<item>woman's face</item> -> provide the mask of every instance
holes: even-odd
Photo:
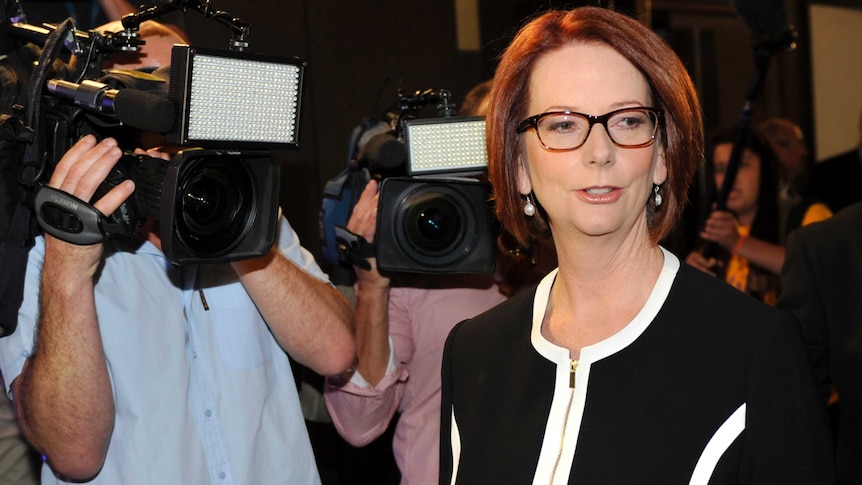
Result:
[[[760,158],[750,150],[745,149],[740,160],[736,177],[733,187],[728,196],[726,207],[740,216],[752,215],[756,212],[758,203],[760,180]],[[715,174],[716,189],[720,190],[724,182],[726,171],[733,147],[732,143],[722,143],[715,146],[713,153],[713,159]]]
[[[657,143],[641,148],[622,148],[613,144],[602,124],[595,124],[582,147],[566,152],[552,152],[544,149],[533,129],[523,132],[521,165],[518,178],[520,193],[527,194],[533,192],[546,211],[555,238],[610,236],[625,238],[634,234],[638,237],[647,236],[646,205],[649,198],[654,197],[652,186],[666,181],[667,171],[662,150]],[[610,47],[600,44],[576,43],[548,53],[537,62],[530,80],[528,114],[533,115],[551,111],[569,110],[590,115],[600,115],[623,108],[653,106],[649,87],[645,78],[631,63]]]

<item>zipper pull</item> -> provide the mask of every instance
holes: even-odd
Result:
[[[204,310],[207,311],[209,310],[209,306],[203,291],[201,288],[199,291],[199,293],[202,305]]]
[[[575,378],[578,365],[578,360],[570,360],[570,382],[569,384],[571,389],[575,389]]]

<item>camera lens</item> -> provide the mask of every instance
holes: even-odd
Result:
[[[450,265],[462,259],[471,250],[476,230],[476,217],[469,201],[456,188],[445,183],[418,183],[404,193],[394,212],[394,222],[395,238],[403,254],[420,264],[432,267],[442,267]]]
[[[377,264],[382,271],[437,274],[446,273],[488,273],[494,269],[496,229],[490,202],[491,184],[474,179],[449,176],[384,178],[380,185],[376,233],[375,237]]]
[[[429,255],[436,255],[446,251],[460,239],[461,216],[456,206],[448,199],[437,194],[426,194],[417,198],[407,212],[406,236],[415,249]]]
[[[180,196],[178,224],[178,234],[189,248],[200,256],[213,257],[228,252],[241,241],[254,219],[254,208],[253,185],[250,175],[241,162],[237,160],[230,161],[201,159],[192,162],[186,170],[178,187]]]
[[[212,232],[217,228],[232,220],[237,208],[241,206],[240,194],[232,192],[226,184],[222,173],[211,173],[202,176],[191,182],[183,195],[184,215],[186,221],[190,228],[200,233]]]

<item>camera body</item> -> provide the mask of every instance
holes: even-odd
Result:
[[[495,265],[495,242],[498,231],[491,202],[491,186],[486,180],[487,163],[484,116],[449,116],[436,118],[417,118],[404,121],[402,131],[406,154],[405,169],[408,177],[391,177],[383,179],[380,190],[376,236],[378,267],[382,270],[421,273],[491,273]]]
[[[474,178],[437,176],[433,177],[394,177],[383,179],[380,188],[376,235],[377,266],[384,271],[423,273],[491,273],[495,266],[495,246],[497,230],[494,220],[490,184]]]
[[[298,148],[300,103],[306,60],[247,53],[249,25],[233,14],[215,8],[210,1],[169,0],[122,17],[122,31],[113,33],[77,30],[71,17],[56,25],[28,25],[19,1],[7,2],[0,13],[0,188],[0,238],[0,265],[7,276],[0,288],[0,338],[15,331],[30,247],[41,230],[74,244],[97,244],[112,236],[136,237],[146,217],[158,218],[163,254],[175,265],[225,262],[265,255],[274,243],[277,230],[280,166],[268,150],[275,148]],[[175,10],[198,12],[232,31],[229,52],[174,44],[168,78],[166,69],[103,72],[103,64],[115,54],[134,54],[144,44],[142,24]],[[86,202],[47,184],[60,158],[83,136],[92,134],[98,138],[114,137],[126,153],[99,188],[94,199]],[[91,204],[126,178],[136,183],[135,193],[113,214],[104,215]],[[160,146],[164,139],[182,148],[171,160],[131,154],[134,148]]]
[[[168,165],[161,199],[160,222],[171,229],[169,233],[162,232],[162,247],[165,254],[170,254],[179,265],[201,260],[213,261],[227,257],[232,260],[245,259],[265,254],[274,242],[277,230],[280,164],[268,152],[217,150],[183,150]]]
[[[275,241],[278,219],[280,166],[267,149],[271,147],[298,148],[298,117],[305,60],[174,45],[169,79],[164,79],[165,72],[111,71],[97,79],[77,83],[64,79],[49,79],[47,86],[50,93],[41,95],[41,110],[37,114],[41,127],[35,139],[44,145],[46,155],[33,180],[33,185],[44,185],[60,158],[82,135],[93,134],[98,138],[115,137],[126,154],[90,201],[81,201],[43,186],[44,195],[36,197],[35,214],[41,228],[53,236],[77,244],[94,244],[113,236],[134,237],[148,215],[158,219],[163,253],[174,264],[229,262],[264,255]],[[114,214],[101,215],[91,204],[125,178],[135,181],[136,191]],[[144,136],[159,136],[181,148],[171,160],[131,154]]]
[[[320,215],[320,223],[324,262],[330,265],[328,272],[336,284],[351,284],[354,278],[351,265],[359,264],[373,252],[377,266],[381,271],[434,274],[463,273],[489,273],[494,270],[496,259],[496,241],[499,231],[491,201],[491,187],[487,180],[487,158],[485,142],[485,119],[480,116],[457,116],[448,91],[430,89],[410,95],[402,94],[381,118],[364,120],[351,134],[349,167],[325,185]],[[371,178],[380,180],[374,248],[365,248],[356,235],[338,236],[349,232],[344,229],[365,185]],[[419,109],[430,104],[437,104],[437,117],[419,117]]]

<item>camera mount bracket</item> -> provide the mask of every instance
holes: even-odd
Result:
[[[207,21],[214,20],[225,25],[234,33],[229,45],[229,50],[242,51],[249,47],[248,37],[250,30],[250,24],[226,11],[215,9],[212,5],[211,0],[170,0],[166,3],[146,8],[141,6],[137,12],[126,15],[122,18],[122,24],[127,32],[136,31],[144,21],[158,18],[167,13],[177,10],[184,10],[191,9],[203,14]]]

